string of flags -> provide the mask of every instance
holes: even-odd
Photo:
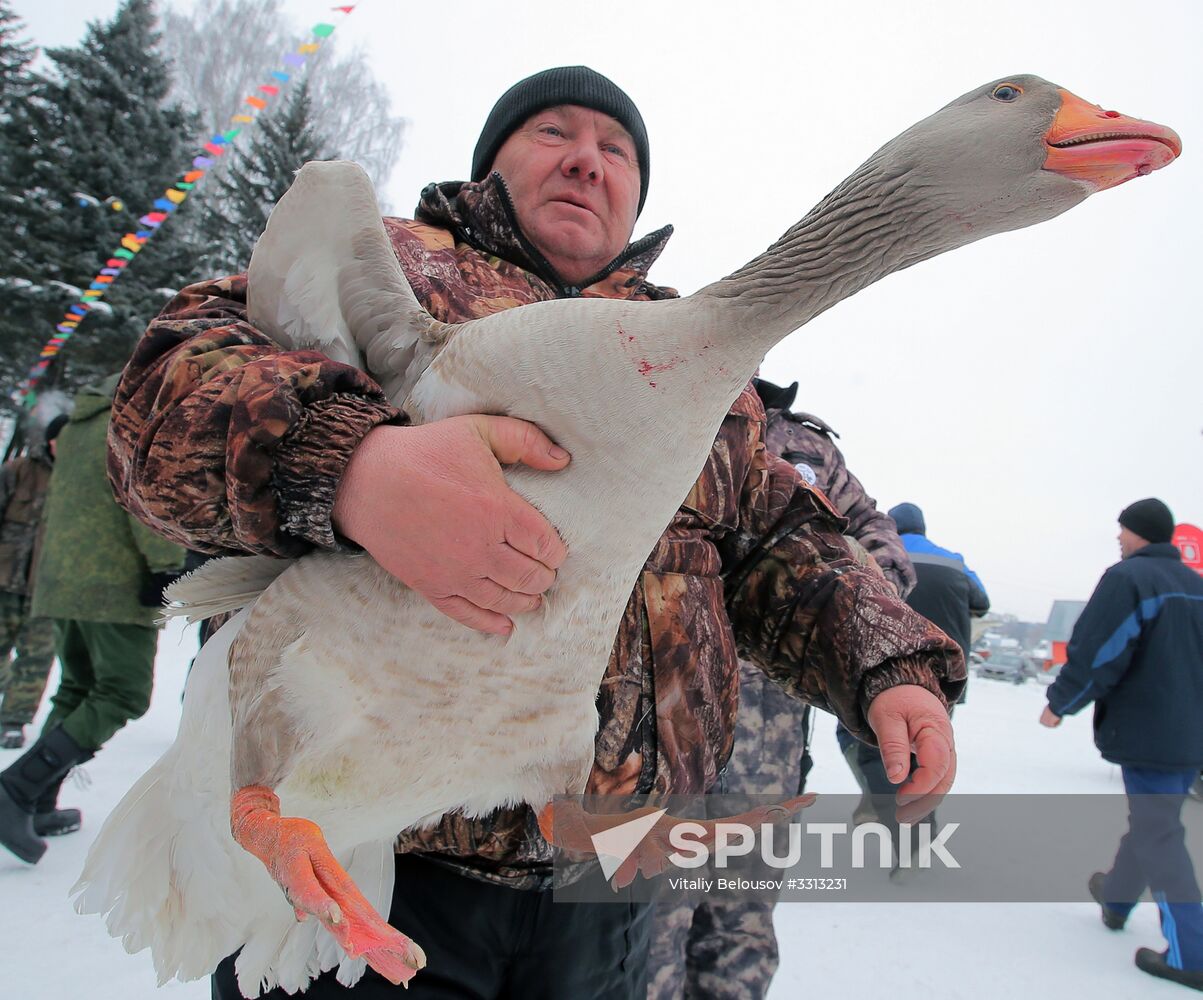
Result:
[[[294,74],[335,30],[335,25],[323,22],[313,26],[309,40],[283,56],[283,68],[271,71],[268,81],[259,86],[256,93],[246,96],[240,110],[230,118],[231,128],[212,136],[192,160],[190,169],[181,172],[178,180],[153,202],[152,209],[138,219],[141,229],[125,234],[87,288],[66,312],[55,328],[55,334],[44,345],[35,364],[13,394],[14,402],[31,407],[36,401],[36,386],[54,359],[75,333],[90,311],[95,310],[109,289],[157,231],[190,195],[208,171],[226,151],[246,126],[254,123],[257,116],[291,79]],[[332,10],[349,16],[355,5],[332,6]]]

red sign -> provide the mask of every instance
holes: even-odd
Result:
[[[1203,576],[1203,529],[1187,523],[1183,523],[1176,526],[1171,542],[1181,551],[1183,563]]]

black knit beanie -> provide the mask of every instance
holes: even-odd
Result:
[[[1119,524],[1150,543],[1167,543],[1172,540],[1174,529],[1174,518],[1168,506],[1157,498],[1147,498],[1132,503],[1121,512],[1118,518]]]
[[[926,529],[924,513],[918,506],[908,501],[897,505],[889,509],[888,514],[895,522],[899,534],[914,534],[925,535]]]
[[[474,151],[470,180],[479,181],[487,176],[497,152],[510,134],[530,116],[546,108],[561,105],[576,105],[602,112],[619,121],[634,140],[641,178],[638,210],[642,211],[647,193],[650,174],[650,156],[646,129],[639,111],[628,95],[608,78],[585,66],[549,68],[518,82],[503,94],[490,112]]]

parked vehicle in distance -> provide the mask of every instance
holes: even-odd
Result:
[[[1009,649],[995,649],[990,656],[977,664],[976,671],[978,677],[1010,681],[1016,684],[1023,684],[1028,677],[1035,675],[1035,669],[1024,654],[1018,651]]]

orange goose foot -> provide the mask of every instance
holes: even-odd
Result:
[[[315,915],[349,956],[366,958],[367,964],[395,985],[405,985],[427,962],[421,948],[382,919],[331,854],[319,827],[310,821],[294,817],[281,818],[278,796],[264,786],[245,786],[234,793],[231,803],[231,828],[234,838],[243,848],[263,862],[272,878],[281,886],[299,921]]]
[[[690,841],[713,846],[718,823],[739,823],[758,829],[762,824],[783,822],[800,809],[812,804],[817,797],[813,792],[729,817],[702,820],[677,818],[665,812],[615,872],[612,881],[615,889],[621,889],[633,882],[638,873],[650,880],[671,867],[668,857],[677,850],[668,840],[669,831],[678,823],[689,823],[704,829],[702,833],[691,832]],[[653,805],[620,814],[595,814],[587,812],[579,801],[566,799],[548,804],[538,813],[537,821],[543,838],[555,846],[583,857],[597,856],[593,836],[659,811]]]

